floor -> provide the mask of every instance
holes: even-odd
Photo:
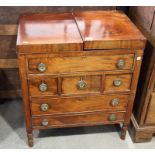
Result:
[[[121,149],[127,149],[127,148],[131,149],[135,148],[144,149],[155,148],[155,138],[154,136],[151,142],[143,143],[133,143],[128,133],[127,134],[126,140],[124,141],[119,138],[119,127],[114,125],[104,125],[106,126],[88,127],[71,128],[59,129],[53,129],[41,131],[35,131],[34,134],[34,144],[35,144],[33,148],[42,148],[65,149],[76,149],[84,148],[93,149],[102,149],[107,148],[105,149],[111,148],[116,149],[120,148]],[[21,99],[15,99],[13,100],[9,100],[5,101],[1,104],[0,105],[0,148],[28,148],[27,143],[25,128],[23,112]]]

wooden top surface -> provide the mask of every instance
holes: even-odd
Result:
[[[129,19],[125,14],[119,11],[89,11],[85,12],[75,12],[74,15],[78,26],[84,40],[84,41],[95,40],[129,40],[144,39],[143,35],[142,34]]]
[[[74,19],[72,15],[73,14],[66,13],[62,13],[64,14],[41,14],[23,15],[21,16],[19,24],[18,33],[17,44],[18,46],[23,45],[43,45],[41,44],[47,45],[51,44],[56,45],[63,45],[64,48],[66,48],[64,46],[69,46],[69,44],[75,44],[82,44],[83,42],[78,30]],[[81,50],[80,45],[79,45],[79,47],[80,48],[76,47],[78,51],[79,50]],[[76,49],[72,49],[75,50],[76,50]]]
[[[18,31],[17,44],[17,51],[23,53],[30,49],[32,53],[37,51],[41,52],[47,52],[48,50],[63,51],[75,51],[91,49],[111,49],[116,48],[114,49],[127,48],[143,48],[145,44],[145,39],[143,35],[129,19],[125,14],[119,11],[86,11],[82,12],[67,13],[51,14],[39,14],[23,15],[20,19]],[[29,49],[24,49],[29,47]]]
[[[113,41],[117,41],[128,40],[132,41],[133,40],[145,40],[144,36],[142,34],[137,28],[123,12],[114,10],[112,11],[96,11],[78,12],[74,12],[75,19],[77,23],[79,30],[84,41],[86,43],[90,42],[92,45],[92,42],[98,42],[98,44],[102,42]]]

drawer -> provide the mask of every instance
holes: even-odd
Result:
[[[73,94],[78,94],[95,93],[100,93],[101,81],[101,76],[99,75],[93,75],[91,76],[82,76],[70,77],[66,77],[62,78],[62,94],[68,94],[66,95]]]
[[[108,113],[100,112],[97,112],[93,113],[86,113],[75,115],[64,115],[44,117],[38,117],[32,118],[32,120],[33,128],[42,129],[50,127],[61,127],[78,126],[94,125],[101,124],[106,124],[119,123],[124,121],[125,112],[124,114],[123,112],[117,113]]]
[[[112,55],[108,55],[92,56],[88,56],[60,57],[50,57],[50,55],[44,54],[45,55],[27,56],[28,66],[28,73],[31,74],[36,74],[47,73],[47,74],[51,73],[55,74],[62,73],[76,72],[91,71],[113,70],[123,70],[121,69],[127,70],[131,70],[133,66],[133,64],[134,54],[130,54]]]
[[[130,74],[116,74],[118,75],[114,74],[116,75],[106,75],[105,79],[105,83],[103,84],[105,84],[104,91],[129,91],[130,89],[132,75]]]
[[[30,96],[35,97],[45,96],[48,95],[46,96],[51,95],[56,95],[57,93],[57,80],[58,82],[57,78],[55,78],[48,76],[36,76],[34,77],[29,79],[28,83],[29,87]]]
[[[73,113],[83,112],[98,111],[104,111],[106,110],[111,111],[115,110],[126,111],[126,107],[128,102],[128,95],[104,95],[102,96],[98,96],[80,97],[76,97],[70,98],[72,97],[53,98],[45,98],[39,99],[41,98],[32,99],[31,104],[31,109],[32,115],[36,115],[53,114]]]

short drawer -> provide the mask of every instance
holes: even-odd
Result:
[[[126,107],[128,102],[128,95],[104,95],[102,96],[98,96],[80,97],[71,97],[53,98],[40,98],[32,99],[31,104],[31,109],[32,115],[43,115],[50,114],[54,115],[55,114],[74,113],[84,112],[97,111],[114,111],[112,110],[126,111]]]
[[[29,79],[28,84],[29,84],[29,88],[30,96],[34,97],[43,96],[53,95],[57,95],[57,82],[58,84],[57,80],[58,82],[57,78],[55,78],[48,76],[36,76],[34,77]]]
[[[33,128],[42,129],[50,127],[63,127],[80,126],[93,125],[102,124],[106,124],[119,123],[124,121],[125,112],[124,114],[123,112],[117,113],[108,113],[100,112],[96,112],[94,113],[85,113],[77,115],[62,115],[56,116],[42,117],[38,117],[32,118],[32,120]]]
[[[106,75],[104,85],[104,89],[105,93],[107,91],[130,91],[131,80],[132,78],[132,74],[117,74],[113,75]]]
[[[99,75],[93,75],[91,76],[84,76],[68,77],[63,77],[62,80],[62,94],[68,94],[66,95],[74,94],[78,94],[95,93],[100,93],[101,81],[101,76]]]
[[[134,54],[127,54],[113,55],[109,55],[91,56],[87,56],[59,57],[51,57],[48,55],[45,54],[43,55],[27,56],[28,66],[28,73],[31,74],[40,74],[44,73],[48,74],[52,73],[55,74],[64,73],[92,71],[112,70],[131,70],[133,66],[133,64]]]

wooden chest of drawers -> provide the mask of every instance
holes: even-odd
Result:
[[[33,146],[33,138],[32,131],[35,129],[41,129],[65,127],[82,126],[123,123],[121,134],[123,140],[129,123],[132,110],[142,58],[145,45],[145,39],[140,32],[122,12],[114,11],[97,11],[95,12],[79,12],[59,14],[40,14],[22,15],[19,23],[17,43],[17,49],[22,88],[23,100],[29,146]]]

